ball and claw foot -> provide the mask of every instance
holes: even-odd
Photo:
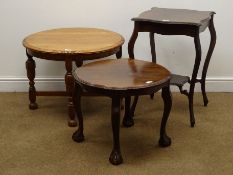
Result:
[[[29,105],[29,109],[33,110],[38,109],[38,107],[37,103],[30,103]]]
[[[113,150],[109,158],[110,163],[114,165],[118,165],[122,163],[123,161],[121,154],[121,153],[115,150]]]
[[[166,135],[164,135],[160,137],[159,141],[159,145],[162,147],[167,147],[171,145],[171,138]]]
[[[123,126],[128,127],[130,127],[134,125],[134,121],[132,117],[124,117],[123,120]]]
[[[77,131],[73,133],[72,138],[75,142],[80,142],[84,141],[84,137],[83,133],[78,130]]]
[[[77,122],[74,120],[69,120],[68,122],[68,126],[71,127],[76,127],[77,126]]]

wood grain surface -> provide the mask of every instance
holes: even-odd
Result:
[[[76,54],[89,54],[101,52],[121,46],[124,42],[124,38],[120,34],[110,31],[102,29],[88,28],[62,28],[60,29],[56,29],[39,32],[34,34],[30,35],[23,40],[23,45],[28,49],[37,51],[57,54],[61,53]]]
[[[89,63],[75,70],[73,74],[74,78],[79,82],[86,85],[106,89],[115,90],[136,89],[154,86],[161,84],[167,81],[170,77],[170,72],[165,68],[155,63],[145,61],[130,59],[119,59],[117,60],[110,59],[104,60]]]
[[[195,10],[179,9],[175,9],[161,8],[153,7],[151,10],[143,12],[138,17],[131,19],[134,21],[147,21],[163,23],[170,24],[189,24],[199,26],[203,25],[205,22],[210,20],[212,15],[216,13],[212,11],[199,11]]]

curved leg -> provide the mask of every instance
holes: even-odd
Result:
[[[149,37],[150,35],[150,42],[151,52],[152,58],[152,62],[156,63],[156,55],[155,44],[154,33],[152,32],[151,31]]]
[[[155,44],[154,33],[152,32],[151,31],[149,35],[150,41],[151,52],[152,58],[152,62],[156,63],[156,53]],[[152,99],[154,99],[154,94],[151,94],[150,97]]]
[[[114,96],[116,97],[112,97],[112,105],[111,120],[112,124],[113,140],[113,149],[110,155],[109,160],[113,165],[118,165],[122,163],[123,161],[121,154],[120,147],[119,135],[120,125],[120,106],[121,102],[120,97]]]
[[[138,36],[138,28],[137,28],[138,26],[135,21],[134,29],[128,44],[128,50],[129,58],[134,59],[134,48],[135,42]]]
[[[77,142],[82,142],[84,140],[83,127],[83,118],[81,108],[81,95],[82,91],[80,86],[77,84],[75,84],[74,95],[74,102],[77,116],[79,124],[78,129],[75,133],[73,133],[72,139]]]
[[[116,54],[117,59],[121,58],[122,56],[122,47],[120,47],[120,49]]]
[[[189,105],[190,119],[191,127],[194,127],[195,123],[195,119],[193,109],[193,101],[194,91],[197,75],[201,59],[201,47],[199,35],[199,31],[198,29],[196,36],[194,38],[196,54],[195,62],[193,71],[192,76],[192,78],[190,82],[190,88],[188,97],[189,99]]]
[[[170,137],[167,136],[166,131],[166,124],[171,110],[172,104],[172,99],[171,95],[170,88],[169,86],[162,88],[162,96],[164,103],[164,110],[162,119],[161,123],[160,134],[159,145],[162,147],[166,147],[171,145],[171,141]]]
[[[68,98],[68,109],[69,119],[68,124],[70,127],[74,127],[77,126],[77,122],[75,120],[74,106],[73,101],[73,96],[74,80],[72,74],[72,61],[71,59],[67,59],[65,60],[65,64],[66,70],[67,72],[65,76],[66,90]]]
[[[202,74],[201,83],[201,88],[203,97],[204,105],[205,106],[207,106],[208,102],[208,99],[206,93],[205,86],[206,76],[209,64],[213,51],[215,47],[216,41],[216,33],[213,21],[213,14],[212,17],[210,21],[209,28],[210,33],[211,37],[211,39],[209,49],[207,54],[206,59],[204,63]]]
[[[130,58],[134,59],[134,47],[136,40],[138,36],[138,25],[135,21],[134,25],[134,29],[128,44],[128,53]],[[134,99],[134,101],[131,108],[130,107],[130,111],[131,115],[129,116],[133,117],[134,115],[135,110],[138,99],[138,96],[135,96]]]
[[[34,61],[32,56],[27,53],[27,50],[26,53],[28,58],[26,62],[27,76],[29,80],[29,101],[30,99],[29,109],[33,110],[38,108],[38,106],[36,102],[36,90],[34,84],[35,84],[34,80],[35,76],[35,68],[36,66],[35,61]]]
[[[134,121],[132,115],[131,117],[130,107],[131,101],[131,97],[129,96],[125,98],[125,112],[123,120],[123,126],[128,127],[130,127],[134,125]]]

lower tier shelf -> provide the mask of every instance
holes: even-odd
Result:
[[[186,83],[190,82],[190,78],[188,76],[184,76],[175,74],[172,74],[171,77],[170,83],[171,85],[175,85],[179,87],[181,87]]]

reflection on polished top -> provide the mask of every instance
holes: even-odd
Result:
[[[160,65],[150,62],[138,60],[130,59],[119,59],[117,60],[109,59],[107,60],[103,60],[89,63],[75,70],[73,74],[74,78],[78,81],[89,86],[99,87],[101,88],[114,90],[120,90],[149,87],[158,85],[162,83],[167,82],[170,77],[170,72],[165,68]]]
[[[201,11],[182,9],[175,9],[161,8],[153,7],[151,10],[143,12],[138,17],[131,19],[134,21],[142,21],[155,22],[169,24],[189,24],[198,26],[203,25],[203,24],[211,19],[211,15],[215,14],[215,12],[209,11]]]
[[[116,48],[120,46],[124,43],[124,38],[117,33],[110,31],[101,29],[89,28],[63,28],[59,29],[56,29],[39,32],[31,35],[27,37],[23,40],[23,44],[26,48],[41,52],[54,53],[79,54],[88,54],[106,51],[107,50]]]

